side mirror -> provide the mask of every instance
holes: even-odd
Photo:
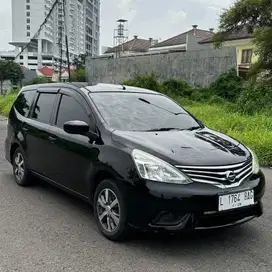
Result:
[[[63,128],[66,133],[72,134],[83,135],[89,137],[90,140],[95,141],[99,138],[99,137],[100,136],[95,133],[90,131],[90,127],[89,126],[86,122],[82,121],[75,120],[71,121],[65,122]]]
[[[77,134],[84,135],[89,132],[89,126],[86,122],[82,121],[75,120],[71,121],[65,122],[63,127],[64,131],[70,134]]]

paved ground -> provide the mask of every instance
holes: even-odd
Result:
[[[101,236],[95,224],[92,212],[88,205],[48,185],[42,183],[35,187],[26,189],[16,186],[12,179],[10,167],[3,159],[3,148],[5,135],[4,122],[0,122],[0,260],[0,272],[24,271],[28,272],[59,271],[113,271],[117,272],[142,271],[170,272],[179,271],[202,271],[206,272],[251,271],[267,272],[272,271],[272,170],[264,170],[267,178],[267,191],[264,199],[265,215],[261,218],[241,226],[230,229],[198,234],[194,236],[169,237],[136,235],[132,240],[122,244],[110,242]]]

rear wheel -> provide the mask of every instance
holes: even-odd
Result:
[[[114,180],[103,180],[97,187],[95,192],[94,201],[94,212],[96,221],[99,228],[103,235],[107,238],[111,240],[118,241],[125,239],[127,237],[129,230],[127,219],[127,211],[124,199],[124,196]]]
[[[31,175],[28,169],[27,168],[25,156],[23,151],[22,148],[18,147],[15,151],[13,155],[13,159],[12,163],[13,167],[14,178],[16,182],[19,186],[27,186],[31,184]]]

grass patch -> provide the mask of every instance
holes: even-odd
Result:
[[[5,116],[8,116],[8,114],[16,97],[17,97],[17,93],[11,93],[9,94],[8,94],[4,96],[0,96],[0,113]]]

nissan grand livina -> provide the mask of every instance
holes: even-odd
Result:
[[[150,90],[119,85],[101,84],[90,86],[57,83],[27,86],[20,91],[9,114],[7,137],[5,142],[6,158],[12,163],[16,183],[21,186],[28,186],[38,177],[92,204],[97,225],[103,235],[112,240],[120,240],[126,237],[132,228],[144,231],[163,231],[176,232],[188,230],[209,229],[236,225],[261,216],[263,212],[262,199],[265,188],[265,178],[259,167],[257,158],[253,151],[238,141],[207,127],[200,121],[165,95]]]

